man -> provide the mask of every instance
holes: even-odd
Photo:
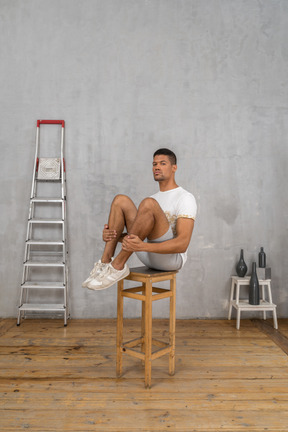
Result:
[[[103,237],[105,245],[102,257],[95,265],[88,278],[83,282],[82,286],[94,290],[100,290],[108,288],[120,280],[128,276],[130,272],[126,262],[134,251],[142,263],[151,268],[165,271],[178,270],[183,267],[187,259],[187,249],[192,235],[197,209],[196,201],[193,195],[177,185],[175,181],[175,173],[177,169],[177,161],[176,156],[171,150],[163,148],[156,151],[153,156],[153,170],[154,180],[159,183],[159,192],[142,201],[138,209],[130,198],[124,195],[117,195],[112,202],[109,217],[108,224],[104,226]],[[117,256],[113,258],[118,241],[122,242],[122,248]],[[123,233],[126,226],[127,234]]]

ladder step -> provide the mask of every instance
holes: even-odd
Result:
[[[64,220],[60,219],[50,219],[39,218],[35,219],[31,219],[27,221],[30,223],[41,224],[63,224],[64,222]]]
[[[56,183],[60,183],[62,179],[61,178],[55,179],[49,179],[45,178],[47,179],[42,178],[44,179],[35,178],[35,181],[40,182],[49,182]]]
[[[65,267],[65,263],[61,261],[53,261],[55,262],[48,260],[50,261],[35,261],[29,260],[25,262],[24,261],[24,266],[27,267]]]
[[[64,241],[51,241],[33,240],[29,240],[25,242],[27,243],[25,244],[32,245],[57,245],[64,246]]]
[[[22,286],[22,288],[33,289],[65,289],[65,284],[64,286],[63,282],[50,282],[26,281]]]
[[[53,250],[48,250],[48,247],[44,248],[45,245],[39,246],[39,249],[41,246],[41,250],[31,250],[29,256],[28,252],[24,257],[24,263],[28,261],[29,262],[43,262],[60,263],[65,261],[66,260],[62,259],[63,256],[64,248],[60,250],[60,246],[62,246],[62,243],[61,245],[57,245],[57,250],[51,249]],[[56,249],[56,245],[49,245],[51,246],[55,246]]]
[[[30,303],[32,304],[24,304],[19,307],[19,310],[22,311],[57,311],[64,312],[65,310],[66,309],[64,304],[36,304]]]
[[[32,200],[31,201],[35,203],[61,203],[66,200],[59,197],[53,197],[49,198],[43,197],[35,197],[30,199]]]

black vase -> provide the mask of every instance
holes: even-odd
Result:
[[[264,248],[262,247],[261,246],[260,251],[258,255],[259,261],[259,268],[265,268],[266,266],[266,255],[264,251]]]
[[[254,305],[258,305],[260,304],[260,300],[259,283],[256,271],[256,262],[253,262],[252,267],[252,272],[250,280],[249,293],[249,304]]]
[[[243,249],[241,249],[240,258],[240,259],[237,265],[236,266],[236,272],[239,277],[244,277],[246,275],[247,271],[247,266],[244,260],[244,256]]]

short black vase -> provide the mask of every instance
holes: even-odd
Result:
[[[258,257],[259,263],[259,268],[265,268],[266,266],[266,255],[264,251],[264,248],[262,247],[261,246],[260,251],[258,255],[259,259]]]
[[[246,275],[247,271],[247,266],[244,260],[244,256],[243,249],[241,249],[240,258],[240,259],[237,265],[236,266],[236,272],[239,277],[244,277]]]
[[[250,280],[249,291],[249,304],[254,305],[258,305],[260,304],[260,300],[259,283],[256,270],[256,262],[253,262],[252,267],[252,271]]]

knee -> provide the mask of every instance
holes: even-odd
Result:
[[[139,206],[139,210],[151,210],[155,209],[156,206],[159,206],[158,202],[153,198],[149,197],[142,200]]]
[[[131,202],[131,200],[127,195],[121,194],[117,194],[114,198],[112,204],[118,206],[118,205],[122,206],[128,203],[129,202]]]

